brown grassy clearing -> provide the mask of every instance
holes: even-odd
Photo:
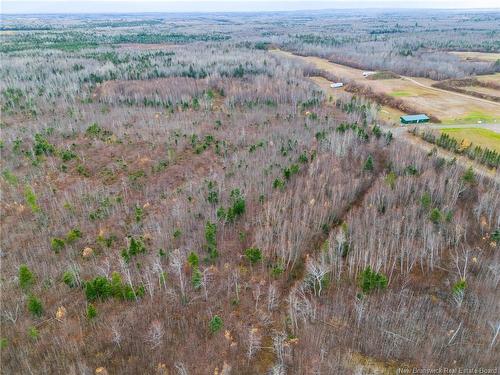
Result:
[[[449,53],[456,55],[465,60],[472,60],[481,61],[494,62],[500,59],[500,53],[478,52],[457,51],[453,51]]]

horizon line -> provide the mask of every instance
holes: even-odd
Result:
[[[473,11],[477,12],[500,11],[500,7],[496,8],[464,8],[422,7],[418,8],[412,7],[384,8],[380,7],[365,7],[363,8],[331,8],[311,9],[275,10],[207,10],[199,11],[182,10],[169,11],[167,10],[155,11],[82,11],[50,12],[5,12],[0,9],[0,16],[6,15],[13,16],[18,16],[22,15],[31,16],[71,15],[120,15],[165,14],[232,14],[245,13],[249,14],[254,13],[285,13],[308,12],[335,11],[423,11],[431,10],[438,11]]]
[[[455,1],[446,0],[410,2],[393,0],[378,1],[368,0],[348,1],[344,0],[324,1],[285,0],[271,1],[256,0],[245,2],[236,2],[224,0],[206,1],[156,1],[146,0],[145,2],[113,0],[95,1],[68,1],[62,0],[35,1],[31,0],[23,1],[3,0],[0,4],[0,15],[74,15],[107,14],[111,15],[122,14],[200,14],[271,13],[310,12],[331,11],[399,11],[412,10],[423,11],[427,10],[444,11],[474,11],[483,12],[500,10],[497,6],[488,0],[476,1],[476,7],[470,7],[470,1],[461,0]]]

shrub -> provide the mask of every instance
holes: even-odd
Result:
[[[364,164],[363,169],[365,171],[373,171],[374,167],[374,164],[372,156],[370,154],[366,160]]]
[[[245,250],[245,255],[248,260],[249,260],[251,264],[255,264],[256,263],[260,260],[262,259],[262,254],[260,249],[256,248],[247,248],[249,249]]]
[[[285,184],[284,181],[279,178],[276,178],[273,183],[273,188],[276,189],[283,189]]]
[[[65,244],[64,240],[60,238],[53,238],[51,241],[51,247],[53,251],[57,254],[64,248]]]
[[[217,315],[215,315],[209,322],[209,329],[211,333],[214,333],[220,330],[223,326],[223,322],[221,318]]]
[[[472,167],[469,167],[464,174],[462,178],[464,181],[470,184],[474,184],[476,181],[475,175],[474,171]]]
[[[102,132],[103,134],[103,129],[96,123],[92,123],[86,130],[86,135],[92,137],[97,137],[101,135]]]
[[[207,201],[212,204],[217,204],[219,202],[219,198],[218,193],[217,191],[209,191],[207,198]]]
[[[90,171],[84,165],[80,164],[76,167],[76,171],[81,175],[84,177],[89,177],[90,175]]]
[[[126,263],[128,263],[132,257],[142,253],[146,253],[146,248],[142,237],[129,237],[130,241],[128,249],[122,249],[122,253],[121,254]]]
[[[345,242],[342,242],[341,246],[340,244],[341,251],[341,255],[344,259],[349,254],[350,248],[349,244],[346,240]]]
[[[327,135],[325,131],[320,131],[322,132],[317,132],[315,135],[316,138],[318,142],[322,141],[326,139],[326,135]]]
[[[291,177],[299,172],[300,168],[297,164],[292,164],[291,166],[284,169],[283,171],[283,175],[286,180],[289,180]]]
[[[405,168],[405,174],[408,175],[416,175],[418,174],[418,170],[417,169],[414,165],[410,165]]]
[[[216,259],[218,256],[217,244],[216,239],[216,224],[208,222],[207,221],[205,228],[205,238],[207,242],[207,248],[209,255],[209,259],[212,260]]]
[[[111,291],[111,295],[117,298],[125,299],[129,299],[130,295],[132,294],[132,299],[134,298],[133,293],[129,285],[124,285],[120,274],[116,272],[113,272],[111,278],[110,287]]]
[[[72,228],[66,235],[66,242],[71,244],[82,237],[82,233],[79,229],[75,228]]]
[[[429,193],[427,192],[425,192],[421,197],[421,203],[424,208],[427,209],[430,207],[431,201],[431,197]]]
[[[99,300],[103,301],[111,297],[113,297],[124,300],[133,300],[144,295],[145,291],[143,286],[135,288],[122,282],[121,275],[114,271],[110,280],[101,276],[96,277],[92,280],[85,283],[85,291],[86,297],[89,302]]]
[[[136,205],[134,209],[134,212],[135,220],[137,223],[141,222],[141,221],[143,217],[143,210],[140,206]]]
[[[195,268],[193,271],[192,278],[191,280],[193,288],[196,290],[200,289],[202,284],[202,274],[198,268]]]
[[[240,63],[239,66],[233,70],[233,72],[232,76],[236,78],[240,78],[244,76],[245,72],[245,71],[242,65]]]
[[[30,186],[26,186],[24,192],[24,196],[27,203],[31,210],[35,213],[40,211],[40,209],[37,203],[37,198],[35,194],[35,193]]]
[[[219,207],[217,210],[216,214],[218,219],[221,220],[226,220],[226,212],[224,208],[223,207]]]
[[[276,278],[280,276],[284,272],[284,268],[283,264],[279,263],[274,265],[273,265],[271,269],[271,276]]]
[[[231,201],[233,205],[227,209],[226,216],[226,220],[230,222],[233,221],[240,216],[243,215],[246,209],[246,202],[239,189],[233,189],[230,194]]]
[[[34,283],[34,276],[33,274],[27,266],[28,265],[21,265],[19,268],[19,284],[21,288],[21,289],[26,290],[30,288]]]
[[[60,152],[61,159],[65,162],[69,161],[77,157],[76,153],[69,149],[67,149]]]
[[[38,317],[42,316],[43,312],[43,307],[41,302],[36,296],[32,295],[30,295],[27,302],[27,306],[28,310],[34,317]]]
[[[2,172],[2,177],[10,184],[14,186],[17,186],[18,184],[18,180],[17,176],[12,173],[12,172],[8,170],[4,170],[6,171]]]
[[[500,229],[496,229],[492,234],[491,236],[492,240],[496,242],[500,242]]]
[[[33,326],[29,328],[28,333],[28,334],[32,340],[37,340],[39,337],[39,332],[36,327]]]
[[[188,263],[192,267],[194,268],[198,266],[199,262],[199,259],[197,254],[193,252],[191,252],[188,257],[187,259]]]
[[[453,285],[452,290],[453,295],[459,295],[464,293],[466,288],[467,288],[467,284],[465,280],[466,279],[461,279]]]
[[[34,153],[38,156],[43,155],[50,155],[54,154],[56,150],[54,146],[47,141],[41,134],[35,134],[35,143],[33,149]]]
[[[387,279],[385,275],[373,271],[369,266],[361,272],[359,280],[359,284],[364,293],[369,293],[374,290],[379,289],[385,289],[387,286]]]
[[[104,235],[99,235],[97,238],[97,242],[101,244],[103,246],[107,246],[105,247],[110,248],[115,240],[117,239],[116,235],[112,234],[111,234],[106,237],[102,236]]]
[[[434,208],[431,212],[429,217],[431,221],[435,224],[437,224],[441,221],[442,215],[439,209],[438,208]]]
[[[306,153],[307,152],[304,152],[299,156],[298,161],[303,164],[304,164],[308,162],[308,157]]]
[[[97,310],[93,304],[89,303],[86,310],[86,315],[87,319],[91,320],[94,319],[97,315]]]
[[[85,294],[88,301],[94,301],[99,299],[102,300],[108,299],[112,294],[112,290],[111,285],[108,280],[108,279],[102,276],[98,276],[91,280],[85,283]]]
[[[77,281],[75,273],[72,271],[67,271],[63,273],[62,280],[68,287],[73,288],[77,286]]]
[[[385,182],[389,185],[392,190],[395,188],[396,181],[397,179],[397,175],[392,171],[388,173],[385,179]]]

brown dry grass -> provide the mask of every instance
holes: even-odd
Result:
[[[500,59],[500,53],[477,52],[459,51],[452,51],[450,53],[458,56],[465,60],[481,61],[494,62]]]

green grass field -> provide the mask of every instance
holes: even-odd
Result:
[[[412,92],[404,91],[395,91],[389,94],[394,97],[401,97],[414,96],[415,94],[410,93]]]
[[[471,142],[475,145],[488,148],[500,152],[500,134],[493,131],[487,129],[475,128],[449,128],[445,129],[442,129],[441,132],[446,133],[460,141],[465,139]]]
[[[376,73],[367,77],[368,80],[378,80],[395,79],[400,78],[400,76],[392,72],[388,71],[380,71]]]
[[[483,123],[491,123],[498,119],[498,116],[494,116],[490,114],[479,111],[470,112],[464,117],[451,120],[444,120],[443,123],[446,124],[470,124],[482,122]]]

